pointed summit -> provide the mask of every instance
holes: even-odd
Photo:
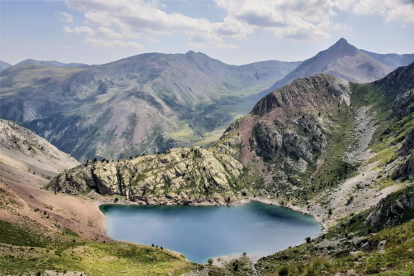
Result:
[[[335,44],[328,48],[328,52],[333,52],[340,55],[337,57],[349,56],[353,56],[357,54],[358,50],[356,47],[350,44],[349,44],[347,40],[343,38],[340,38]]]
[[[285,85],[296,79],[323,73],[330,74],[344,79],[350,81],[358,83],[370,82],[382,78],[392,71],[392,68],[372,58],[358,49],[354,46],[348,43],[347,39],[341,38],[326,50],[320,52],[315,56],[304,61],[293,71],[287,75],[281,80],[277,81],[272,87],[269,92]]]

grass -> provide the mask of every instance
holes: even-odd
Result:
[[[349,249],[345,249],[347,244],[354,245],[354,241],[345,239],[337,245],[325,246],[321,243],[304,244],[278,253],[260,260],[256,266],[263,276],[269,275],[279,275],[274,272],[279,271],[284,267],[286,267],[290,275],[334,275],[337,273],[344,273],[346,276],[348,271],[352,269],[359,275],[413,275],[414,271],[414,220],[405,224],[392,228],[388,228],[381,231],[374,235],[370,235],[362,241],[377,244],[381,241],[386,240],[385,251],[381,252],[377,250],[366,252],[360,252],[356,254],[349,254]]]
[[[4,221],[0,221],[0,275],[19,275],[23,273],[42,273],[46,270],[56,270],[60,272],[69,271],[83,272],[88,275],[170,275],[180,275],[193,269],[195,265],[186,261],[182,257],[163,250],[147,246],[116,242],[109,242],[105,243],[81,239],[73,232],[67,231],[49,236],[44,235],[31,229],[41,229],[40,225],[36,228],[32,225],[18,225]]]

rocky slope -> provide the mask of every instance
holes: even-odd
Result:
[[[384,78],[374,83],[361,85],[352,84],[329,75],[318,75],[293,81],[290,85],[277,89],[265,97],[255,106],[250,114],[234,122],[213,147],[213,151],[230,155],[239,160],[246,166],[253,166],[261,173],[265,184],[263,193],[268,196],[278,197],[282,200],[304,202],[335,187],[356,174],[362,165],[371,160],[382,160],[386,158],[388,169],[394,172],[393,179],[412,179],[412,152],[406,149],[411,148],[411,136],[414,112],[412,99],[414,84],[413,64],[396,70]],[[369,174],[361,174],[360,182]],[[398,154],[393,153],[398,147],[402,147]],[[382,179],[383,175],[377,178]]]
[[[351,127],[352,117],[352,111],[350,105],[351,88],[347,82],[332,76],[320,74],[315,76],[297,80],[286,86],[276,90],[265,97],[255,106],[250,114],[232,124],[213,147],[215,152],[230,154],[246,165],[253,165],[259,170],[265,179],[266,191],[287,196],[292,192],[305,189],[311,178],[320,176],[315,175],[326,163],[330,163],[330,167],[342,162],[335,157],[328,161],[325,160],[328,156],[337,138],[347,139],[344,129]],[[327,185],[331,185],[332,177],[327,175],[325,180]]]
[[[91,161],[62,173],[48,184],[46,188],[53,191],[71,194],[85,194],[92,190],[102,195],[122,195],[128,200],[144,204],[214,204],[225,205],[241,199],[241,192],[246,186],[248,176],[244,171],[241,163],[229,156],[220,154],[215,154],[199,147],[191,148],[177,148],[169,150],[162,154],[136,157],[119,161]]]
[[[42,138],[10,121],[0,120],[0,224],[1,232],[0,239],[2,243],[10,239],[21,240],[10,227],[26,227],[30,224],[29,232],[41,230],[43,235],[53,235],[69,229],[85,238],[92,239],[106,239],[104,231],[104,217],[92,201],[79,198],[65,196],[47,191],[43,188],[53,177],[65,170],[80,165],[77,161],[68,155],[62,152]],[[0,254],[3,258],[4,247],[0,245]],[[5,229],[4,225],[10,225]],[[0,270],[0,274],[5,272]]]
[[[54,67],[32,63],[14,66],[0,72],[0,118],[11,120],[26,127],[79,160],[98,158],[110,158],[127,157],[138,154],[164,151],[172,147],[193,144],[198,141],[205,140],[231,121],[239,114],[246,114],[254,103],[243,100],[261,91],[294,69],[300,63],[294,62],[266,61],[240,66],[228,65],[200,53],[190,52],[184,54],[163,54],[153,53],[138,55],[103,65],[83,67]]]
[[[62,152],[42,138],[28,130],[10,121],[0,119],[0,159],[2,163],[39,175],[45,178],[52,178],[62,171],[77,166],[79,163],[67,154]]]

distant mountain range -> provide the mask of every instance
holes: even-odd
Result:
[[[52,67],[72,67],[87,66],[86,64],[78,63],[67,63],[69,64],[59,62],[54,60],[55,61],[42,61],[31,59],[26,59],[16,64],[15,66],[26,65],[30,64],[33,65],[44,65]]]
[[[246,115],[260,99],[274,89],[289,83],[297,78],[325,73],[358,83],[374,81],[383,77],[395,68],[391,66],[407,65],[414,55],[376,54],[357,49],[344,39],[341,39],[330,48],[303,62],[264,61],[240,66],[227,65],[204,54],[191,51],[185,54],[169,54],[151,53],[134,56],[103,65],[85,66],[81,64],[64,64],[59,62],[27,60],[0,71],[0,118],[14,121],[28,128],[79,160],[98,158],[117,158],[146,153],[161,152],[173,147],[186,146],[195,144],[207,146],[220,137],[225,127],[236,118]]]
[[[239,66],[228,65],[205,55],[191,51],[186,54],[165,54],[153,53],[138,55],[107,64],[97,66],[61,68],[34,64],[14,66],[0,72],[0,80],[2,84],[0,90],[0,117],[15,121],[29,128],[37,134],[46,138],[60,149],[79,159],[99,157],[114,158],[153,152],[163,151],[171,147],[192,144],[203,139],[206,134],[219,128],[224,129],[235,117],[245,115],[253,103],[247,104],[245,98],[262,91],[297,67],[300,62],[290,62],[268,61]]]
[[[285,85],[296,79],[315,75],[320,73],[324,73],[339,77],[346,80],[357,83],[364,83],[374,81],[384,77],[398,66],[392,67],[389,64],[401,66],[406,65],[414,60],[414,55],[405,55],[408,57],[403,57],[399,55],[383,55],[371,53],[361,50],[350,44],[342,37],[340,40],[326,50],[320,52],[315,56],[302,62],[296,69],[274,84],[268,92]]]
[[[12,66],[11,64],[4,62],[0,60],[0,70],[8,68]]]

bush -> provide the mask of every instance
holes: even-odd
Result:
[[[306,237],[305,239],[306,243],[310,244],[309,243],[311,242],[311,238],[310,237]]]
[[[208,259],[208,264],[211,265],[213,264],[213,259],[209,258],[211,259]]]
[[[279,271],[279,276],[287,276],[289,273],[288,268],[286,267],[282,267]]]

